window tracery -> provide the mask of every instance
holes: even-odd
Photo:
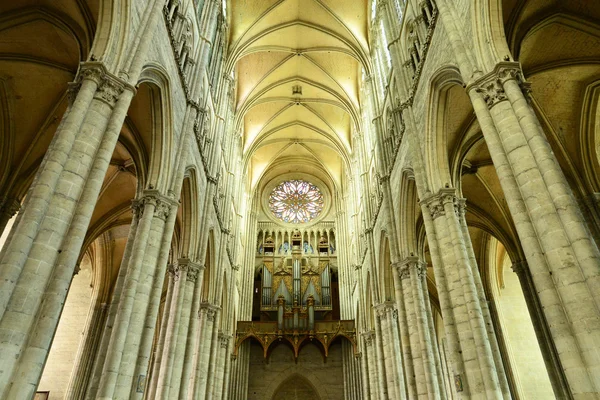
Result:
[[[269,208],[276,218],[286,223],[306,223],[317,217],[322,211],[324,204],[323,194],[317,186],[307,181],[301,180],[287,180],[275,187],[271,193],[269,199]]]

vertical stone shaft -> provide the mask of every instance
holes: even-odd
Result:
[[[119,372],[130,322],[132,315],[137,289],[137,283],[141,275],[143,257],[154,218],[154,214],[157,204],[157,199],[151,196],[141,198],[138,202],[143,210],[135,237],[131,256],[128,263],[124,286],[120,299],[107,351],[97,394],[98,398],[112,399]]]
[[[567,182],[533,111],[527,102],[521,86],[526,86],[517,63],[501,62],[492,71],[467,87],[468,91],[487,143],[531,271],[531,276],[543,307],[563,370],[569,385],[560,392],[570,391],[575,398],[589,392],[600,391],[600,357],[589,346],[600,337],[600,326],[589,321],[597,321],[599,313],[600,255]]]
[[[114,392],[114,397],[132,398],[141,397],[146,385],[146,377],[155,325],[158,311],[159,301],[156,297],[160,298],[165,274],[168,253],[163,257],[163,247],[169,248],[172,235],[169,227],[174,225],[176,214],[172,209],[174,201],[166,197],[160,196],[149,234],[142,262],[143,268],[136,286],[136,293],[131,316],[128,325],[124,349]]]
[[[411,281],[410,265],[405,264],[403,269],[401,269],[400,276],[402,283],[404,298],[404,302],[407,321],[408,341],[410,348],[410,355],[412,359],[413,371],[416,394],[416,398],[420,398],[427,396],[428,390],[426,382],[420,339],[417,324],[418,324],[415,306],[415,297]]]
[[[424,377],[427,389],[427,397],[433,399],[444,399],[442,388],[438,379],[438,371],[436,367],[436,359],[434,354],[437,350],[434,341],[436,336],[431,336],[430,323],[431,318],[430,311],[426,305],[429,300],[424,296],[427,294],[425,282],[426,276],[426,265],[419,260],[409,257],[407,265],[413,298],[413,304],[416,321],[415,327],[418,333]]]
[[[397,328],[399,329],[399,341],[398,346],[401,346],[402,357],[404,364],[404,376],[406,380],[406,394],[409,399],[417,398],[417,393],[413,360],[409,336],[409,332],[406,305],[406,296],[404,295],[400,270],[400,266],[396,265],[393,275],[396,303],[398,314]]]
[[[165,344],[168,324],[170,319],[167,314],[171,307],[173,299],[176,280],[176,265],[170,265],[167,267],[168,273],[168,277],[167,290],[161,323],[159,337],[154,350],[153,366],[149,384],[148,383],[146,391],[148,398],[156,398],[157,389],[161,366],[163,358]]]
[[[215,306],[203,302],[201,310],[201,326],[199,334],[199,356],[196,364],[194,389],[193,398],[204,398],[207,390],[208,370],[209,365],[213,328],[215,320],[215,315],[217,310]]]
[[[379,389],[380,396],[383,400],[389,398],[388,392],[387,379],[388,374],[386,373],[385,356],[383,349],[383,343],[384,339],[381,326],[381,321],[376,314],[375,316],[375,336],[374,341],[375,351],[375,355],[377,362],[377,374]]]
[[[361,372],[361,376],[363,377],[362,392],[364,399],[370,399],[370,377],[367,364],[366,345],[365,341],[363,341],[363,350],[360,354]]]
[[[139,203],[132,204],[133,216],[125,248],[118,275],[110,302],[108,314],[105,326],[102,335],[101,341],[95,361],[89,386],[86,392],[85,399],[90,400],[95,398],[102,372],[108,348],[122,293],[135,238],[137,234],[140,215]]]
[[[231,369],[233,361],[230,354],[230,343],[228,343],[225,352],[226,359],[225,360],[224,376],[223,380],[222,393],[222,399],[227,400],[229,399],[230,386],[229,382],[231,377]]]
[[[206,382],[206,398],[211,399],[214,393],[216,376],[217,360],[217,354],[220,347],[219,334],[220,321],[222,317],[220,308],[216,310],[211,333],[212,336],[209,340],[208,346],[209,348],[209,354],[207,366],[208,366],[208,372]]]
[[[482,312],[482,316],[485,322],[487,333],[490,340],[490,346],[492,350],[493,357],[502,391],[504,398],[510,398],[511,394],[498,342],[496,339],[496,335],[482,281],[475,255],[472,243],[470,239],[466,217],[466,203],[465,199],[458,199],[457,209],[460,226],[464,238],[469,238],[469,240],[465,240],[465,245],[468,255],[478,297]]]
[[[165,309],[165,318],[168,318],[165,335],[165,343],[163,349],[161,360],[160,369],[158,372],[158,379],[156,392],[157,398],[164,399],[168,398],[171,385],[171,380],[173,369],[173,365],[175,362],[175,351],[178,341],[179,325],[181,321],[182,307],[186,292],[187,272],[188,267],[187,260],[180,260],[169,273],[174,279],[174,287],[169,309]]]
[[[185,356],[189,348],[191,348],[193,343],[193,337],[189,337],[189,328],[192,317],[191,313],[193,304],[194,290],[195,282],[197,278],[199,267],[193,263],[189,262],[186,278],[184,300],[184,306],[181,311],[180,321],[178,329],[177,340],[177,344],[175,350],[174,360],[170,382],[169,398],[178,399],[183,389],[187,394],[187,387],[189,376],[184,377],[183,372],[186,360]],[[196,313],[194,319],[198,318]]]
[[[397,387],[396,377],[394,373],[393,360],[392,361],[393,353],[389,347],[392,343],[389,334],[389,321],[387,317],[385,304],[380,304],[376,306],[376,321],[377,327],[376,332],[381,336],[381,349],[382,347],[381,355],[384,367],[386,381],[387,395],[388,398],[395,399],[399,398]]]

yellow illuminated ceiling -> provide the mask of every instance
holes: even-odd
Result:
[[[367,49],[368,11],[367,1],[327,0],[284,0],[280,1],[232,0],[228,4],[230,35],[229,66],[236,71],[238,86],[236,104],[236,125],[243,135],[245,166],[254,188],[270,165],[290,159],[290,170],[301,172],[303,165],[319,165],[334,183],[339,184],[352,152],[351,134],[359,119],[359,82],[363,65],[368,65]]]

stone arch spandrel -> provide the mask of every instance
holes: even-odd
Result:
[[[313,389],[315,393],[319,396],[317,400],[329,400],[330,398],[326,388],[321,382],[317,375],[312,372],[308,369],[298,365],[293,365],[284,370],[274,378],[266,389],[264,395],[264,400],[273,400],[275,395],[282,385],[287,381],[296,378],[304,379]]]

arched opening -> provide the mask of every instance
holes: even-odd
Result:
[[[494,304],[498,323],[503,334],[503,340],[507,342],[506,351],[512,368],[517,371],[513,375],[515,380],[514,384],[521,398],[554,398],[551,382],[545,366],[544,361],[521,285],[516,272],[523,273],[515,270],[523,266],[513,262],[501,242],[489,235],[483,235],[487,236],[487,262],[491,299]],[[486,246],[484,242],[481,246]]]
[[[281,383],[276,392],[271,399],[274,400],[300,400],[304,399],[317,400],[321,400],[317,393],[309,381],[300,375],[293,375],[285,381]]]

